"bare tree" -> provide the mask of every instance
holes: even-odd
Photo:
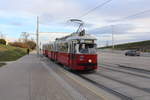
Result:
[[[27,42],[30,35],[28,35],[30,34],[26,32],[22,32],[21,36],[20,41],[22,41],[26,43]]]

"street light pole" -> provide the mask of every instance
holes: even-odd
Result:
[[[36,44],[37,55],[39,55],[39,17],[37,15],[37,25],[36,34],[36,38],[37,46]]]
[[[110,26],[112,27],[112,49],[114,49],[114,25]]]

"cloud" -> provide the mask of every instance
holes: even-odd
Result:
[[[39,15],[40,17],[40,23],[43,24],[47,24],[49,25],[61,22],[68,20],[66,19],[75,18],[81,18],[78,16],[80,16],[90,9],[94,7],[95,7],[95,5],[99,4],[105,1],[105,0],[100,1],[98,0],[91,1],[89,0],[82,0],[84,1],[76,0],[31,0],[14,0],[12,1],[8,0],[4,0],[0,5],[0,11],[5,11],[5,12],[13,14],[13,13],[18,16],[18,15],[22,17],[21,15],[24,14],[24,16],[35,16]],[[97,25],[104,24],[112,22],[112,20],[116,20],[135,13],[146,9],[150,7],[149,6],[150,1],[146,0],[129,0],[123,1],[113,0],[113,1],[109,3],[101,8],[99,8],[82,18],[88,23]],[[142,18],[149,17],[149,15],[141,15]],[[131,18],[134,19],[134,18],[135,17]]]
[[[10,25],[19,26],[23,26],[23,23],[17,22],[11,22]]]
[[[49,17],[53,16],[51,20],[52,21],[54,21],[55,18],[55,21],[60,18],[61,19],[68,17],[74,16],[78,13],[80,13],[80,9],[81,9],[79,5],[81,4],[78,2],[76,2],[72,0],[31,0],[33,1],[29,0],[14,0],[12,1],[8,0],[4,0],[6,1],[2,1],[4,2],[0,4],[0,10],[3,11],[21,13],[19,14],[24,13],[25,13],[35,16],[39,15],[40,17],[41,15],[41,19],[47,18],[45,19],[46,21],[48,17]]]
[[[10,0],[4,0],[0,5],[0,11],[4,11],[9,13],[12,12],[21,13],[19,14],[25,13],[29,15],[33,15],[34,16],[38,15],[41,17],[42,23],[49,21],[49,22],[53,22],[61,20],[65,20],[73,17],[77,18],[83,14],[90,9],[101,3],[105,1],[106,0],[100,0],[102,1],[96,0],[91,1],[89,0],[82,0],[84,1],[78,0],[31,0]],[[145,9],[149,8],[150,1],[146,0],[130,0],[122,1],[114,0],[109,3],[101,8],[99,8],[89,14],[82,19],[87,19],[92,21],[93,20],[88,18],[91,16],[92,16],[97,20],[100,18],[107,21],[108,20],[121,18],[135,13],[141,11],[145,10]],[[144,16],[143,16],[144,18],[146,17]]]
[[[115,44],[119,44],[131,42],[135,42],[139,41],[150,40],[149,36],[150,38],[150,32],[128,32],[124,34],[114,34],[114,42]],[[107,44],[111,45],[112,43],[112,35],[110,34],[103,34],[98,36],[97,35],[98,41],[99,42],[97,42],[99,46],[106,46],[106,44]]]
[[[71,23],[68,24],[67,20],[71,18],[77,18],[81,19],[85,22],[85,26],[89,33],[93,34],[97,36],[105,36],[107,39],[107,35],[109,36],[112,32],[112,27],[108,25],[115,25],[113,28],[114,34],[115,34],[122,37],[122,40],[126,41],[131,40],[126,37],[130,38],[130,34],[134,34],[138,41],[140,37],[136,37],[136,34],[138,34],[138,32],[146,32],[150,31],[149,26],[150,14],[149,12],[133,17],[117,22],[115,20],[121,19],[127,16],[129,16],[142,11],[149,9],[150,0],[128,0],[122,1],[114,0],[102,7],[95,10],[82,18],[80,18],[81,15],[88,11],[88,10],[105,1],[105,0],[72,0],[3,0],[0,4],[0,27],[4,29],[1,29],[7,32],[5,33],[11,33],[10,30],[13,33],[19,32],[17,34],[21,33],[21,31],[34,31],[36,27],[36,16],[40,16],[40,30],[44,31],[65,32],[69,32],[74,31],[76,30],[78,26]],[[56,35],[53,37],[58,37],[63,35],[58,34],[54,34]],[[145,33],[141,38],[142,39],[149,33]],[[46,34],[42,36],[50,36],[51,38],[51,35]]]
[[[96,34],[94,35],[108,34],[112,34],[112,32],[116,34],[124,34],[128,32],[129,31],[133,30],[133,29],[136,27],[130,24],[118,24],[116,25],[105,26],[98,28],[94,28],[96,29],[89,30],[89,33]]]
[[[43,43],[41,44],[48,43],[55,41],[56,38],[59,38],[70,34],[71,33],[63,32],[40,32],[39,35],[40,33],[40,37],[39,37],[41,42]]]

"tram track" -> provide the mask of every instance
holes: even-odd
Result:
[[[122,69],[125,70],[134,72],[143,74],[148,75],[150,75],[150,70],[141,69],[137,68],[127,67],[129,66],[117,65],[116,63],[116,66],[112,65],[105,64],[101,64],[99,65],[103,67],[104,66],[106,66],[116,68]]]
[[[143,75],[130,72],[119,70],[112,68],[105,67],[101,65],[100,67],[104,69],[113,71],[126,74],[132,75],[138,77],[145,78],[146,79],[150,79],[150,76]]]
[[[148,89],[139,87],[134,84],[131,84],[117,79],[106,75],[104,75],[100,73],[93,73],[100,76],[101,76],[110,80],[115,81],[121,84],[132,87],[133,88],[135,88],[144,92],[150,93],[150,90]]]
[[[122,100],[133,100],[132,97],[129,97],[130,96],[125,95],[115,90],[112,89],[89,78],[88,78],[78,73],[78,74],[74,72],[71,72],[69,71],[69,73],[72,73],[72,74],[76,75],[82,79],[92,84],[101,89],[103,89],[105,91],[113,95],[114,95]],[[60,66],[59,64],[58,66]],[[55,63],[52,63],[55,64]],[[62,69],[64,70],[63,68]],[[62,66],[61,66],[62,67]],[[68,72],[68,71],[67,71]]]
[[[135,68],[131,67],[118,64],[116,64],[117,66],[118,67],[126,69],[129,69],[133,71],[140,72],[138,73],[150,74],[150,70],[143,69],[139,68]]]
[[[107,84],[105,85],[103,81],[102,83],[97,81],[96,79],[95,81],[93,77],[92,80],[89,73],[87,76],[86,76],[79,73],[73,72],[71,72],[71,73],[76,75],[77,76],[78,76],[82,79],[92,84],[100,89],[101,89],[119,98],[122,100],[135,100],[133,99],[137,96],[131,95],[129,94],[131,93],[124,94],[124,92],[116,89],[107,85]],[[134,87],[136,91],[137,89],[141,91],[145,92],[149,94],[150,92],[150,90],[146,88],[147,89],[143,88],[140,87],[136,86],[135,86],[132,84],[118,80],[113,78],[109,76],[103,75],[100,74],[102,73],[93,73],[90,75],[94,76],[99,75],[104,78],[108,79],[106,80],[114,81],[118,83],[128,87],[129,89],[130,87],[134,89]],[[101,78],[98,79],[101,80]],[[68,72],[70,73],[70,71]]]
[[[121,93],[106,86],[95,81],[80,74],[76,74],[76,75],[85,80],[91,83],[99,88],[104,90],[107,91],[107,92],[112,94],[118,97],[122,100],[133,100],[132,97],[130,97]]]

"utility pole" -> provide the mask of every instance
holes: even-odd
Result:
[[[114,25],[111,26],[112,30],[112,49],[114,49]]]
[[[106,43],[106,47],[110,46],[109,45],[109,41],[107,39]]]
[[[39,51],[41,55],[41,47],[42,45],[40,40]]]
[[[37,55],[39,55],[39,17],[37,15],[37,25],[36,34],[36,38],[37,46],[36,44]]]

